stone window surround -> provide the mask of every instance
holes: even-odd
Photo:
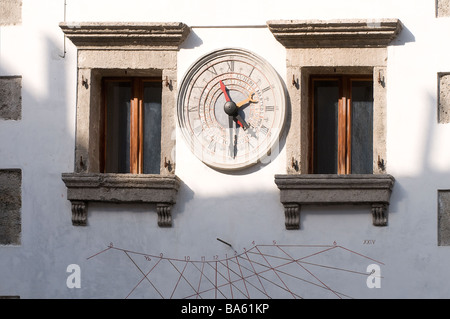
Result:
[[[395,180],[392,176],[386,173],[386,129],[387,47],[403,28],[398,19],[383,19],[381,20],[287,20],[268,21],[268,26],[277,40],[286,47],[287,85],[291,108],[287,128],[286,145],[287,153],[286,174],[275,175],[275,182],[280,190],[280,200],[285,210],[285,229],[300,229],[300,210],[302,205],[366,205],[371,206],[373,226],[386,226],[388,221],[388,209],[391,193]],[[317,74],[372,74],[374,83],[373,174],[347,175],[309,174],[310,147],[311,139],[310,118],[309,77]]]
[[[438,72],[438,78],[437,84],[438,90],[437,94],[438,98],[437,100],[438,118],[438,124],[445,124],[450,123],[450,72]]]
[[[0,7],[0,26],[4,26],[19,25],[22,23],[22,0],[2,0]]]
[[[75,150],[74,173],[62,173],[62,178],[67,188],[67,194],[72,206],[72,225],[87,225],[87,207],[89,202],[116,202],[149,203],[156,204],[159,227],[172,227],[171,207],[176,201],[176,195],[181,181],[175,174],[175,140],[173,136],[176,126],[177,62],[177,53],[180,45],[191,31],[185,24],[177,22],[169,23],[94,23],[61,23],[60,26],[66,37],[70,39],[77,48],[77,65],[78,75]],[[160,174],[105,174],[100,172],[101,115],[99,106],[101,102],[101,79],[106,76],[157,76],[163,79],[162,104],[161,153]]]
[[[435,0],[436,12],[436,17],[438,18],[445,17],[449,17],[450,15],[450,1],[448,0]]]

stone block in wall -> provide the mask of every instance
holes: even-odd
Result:
[[[450,246],[450,190],[438,190],[438,246]]]
[[[16,25],[21,23],[22,19],[22,0],[0,0],[0,25]]]
[[[20,120],[22,111],[22,93],[21,95],[22,88],[22,80],[21,76],[2,76],[0,79],[0,119],[9,120]]]
[[[450,123],[450,74],[439,74],[438,79],[438,123]]]
[[[436,16],[439,17],[450,17],[450,0],[436,0]]]
[[[21,201],[22,203],[21,194],[22,174],[20,169],[0,169],[0,245],[19,245],[21,241]]]

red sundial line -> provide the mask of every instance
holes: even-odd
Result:
[[[173,296],[176,290],[181,279],[181,278],[185,279],[185,280],[194,291],[196,291],[195,289],[190,283],[183,275],[184,272],[189,262],[185,262],[184,268],[183,269],[181,273],[175,265],[174,265],[170,259],[167,260],[170,262],[170,263],[177,271],[180,275],[174,288],[171,295],[170,299],[172,299]]]
[[[260,255],[258,254],[260,253],[252,252],[252,250],[258,247],[288,247],[299,248],[306,247],[327,248],[331,249],[336,248],[340,248],[348,251],[352,253],[371,260],[380,264],[384,265],[384,263],[359,253],[355,251],[351,250],[339,245],[293,245],[285,244],[287,245],[271,244],[259,244],[250,248],[247,252]],[[120,250],[122,251],[140,255],[147,256],[155,258],[170,259],[176,261],[185,261],[184,259],[180,259],[164,257],[162,255],[155,255],[143,253],[116,247],[110,245],[105,249],[87,258],[88,259],[92,258],[98,255],[111,249]],[[278,256],[272,256],[270,257],[282,259],[288,259]],[[205,262],[199,260],[197,261],[192,260],[189,262]],[[236,256],[240,256],[246,253],[244,251]],[[305,256],[304,259],[311,256]],[[326,250],[317,253],[328,251]],[[271,255],[266,254],[267,257]],[[227,257],[230,259],[234,257]]]
[[[217,287],[215,283],[210,279],[208,277],[206,274],[203,274],[203,275],[208,281],[211,284],[212,288],[206,289],[202,291],[198,290],[197,295],[202,295],[200,294],[206,293],[214,289],[215,290],[216,290],[226,299],[228,299],[222,292],[219,288],[229,284],[228,283],[224,284],[223,284]],[[215,275],[218,274],[222,276],[226,281],[227,279],[222,274],[216,270],[216,268],[209,263],[211,262],[204,262],[205,265],[205,263],[213,269]],[[193,296],[194,295],[188,295],[183,298],[189,298]],[[194,265],[200,272],[200,269],[194,264]],[[239,290],[237,287],[235,288]],[[229,283],[232,284],[232,282]]]
[[[327,249],[322,250],[306,256],[298,258],[297,260],[301,260],[304,259],[320,254],[336,248],[338,246],[327,246],[326,245]],[[257,252],[259,253],[249,251],[250,253],[258,255],[262,254],[263,255],[269,257],[276,259],[287,260],[292,260],[292,259],[284,257],[274,255],[266,254],[268,253],[263,254],[260,252]],[[276,245],[274,246],[281,247],[283,246]],[[271,247],[273,247],[272,245]]]
[[[303,261],[289,259],[290,261],[286,263],[278,265],[278,266],[271,268],[266,265],[263,264],[256,261],[253,261],[253,263],[257,264],[263,267],[266,267],[267,269],[260,272],[258,274],[260,277],[281,288],[287,291],[289,291],[278,285],[272,281],[269,280],[260,274],[273,270],[273,269],[278,272],[285,275],[318,287],[326,290],[330,290],[329,289],[323,286],[309,280],[291,274],[286,272],[279,269],[290,264],[299,262],[328,268],[331,268],[331,267],[326,266],[317,264],[313,264]],[[336,268],[332,268],[333,269],[351,272],[356,273],[358,272],[356,272],[345,269]],[[352,298],[349,296],[344,294],[344,293],[339,292],[335,292],[338,293],[343,296],[350,298]],[[360,274],[367,275],[366,273],[357,273]],[[259,255],[259,254],[254,253],[254,254]],[[242,258],[244,257],[239,256]],[[250,272],[250,269],[246,269],[249,270]]]
[[[240,264],[239,263],[237,256],[235,257],[236,259],[236,263],[237,261],[238,266],[244,285],[245,288],[247,293],[246,297],[249,299],[250,299],[250,297],[246,282],[246,281],[243,275]]]
[[[295,299],[294,294],[292,291],[290,291],[288,287],[281,278],[277,272],[270,264],[265,257],[260,251],[258,247],[255,246],[258,251],[259,252],[260,252],[262,257],[273,271],[286,288],[291,294]]]
[[[275,259],[285,260],[286,261],[290,261],[290,259],[283,257],[272,255],[266,253],[264,254],[257,252],[248,251],[250,254],[259,255],[257,256],[262,255]]]
[[[217,286],[217,260],[215,263],[215,285],[214,283],[215,291],[215,299],[217,299],[217,289],[218,291]]]
[[[202,263],[202,270],[200,272],[201,274],[199,280],[197,291],[197,295],[196,299],[198,299],[199,295],[199,292],[202,279],[203,275],[203,271],[205,263]],[[193,265],[198,269],[196,265],[194,263]]]
[[[246,251],[245,254],[252,268],[253,272],[257,277],[258,281],[260,282],[261,286],[264,291],[264,294],[267,295],[267,293],[264,287],[264,286],[261,281],[258,274],[257,273],[255,268],[254,268],[252,260],[250,259]]]
[[[210,281],[214,288],[216,297],[217,299],[217,292],[218,292],[226,299],[228,299],[224,293],[220,288],[224,287],[229,284],[232,284],[232,282],[227,279],[218,269],[218,262],[223,265],[221,261],[215,261],[215,267],[211,265],[211,262],[206,262],[211,268],[214,272],[215,279],[215,283],[214,283],[211,281]],[[228,283],[218,285],[217,279],[217,275],[219,275],[226,281],[228,281]],[[204,291],[201,292],[204,293],[209,291],[212,289],[208,289]],[[237,287],[235,288],[239,290]]]
[[[262,274],[269,271],[273,270],[280,273],[308,283],[319,287],[323,289],[327,289],[322,286],[307,280],[290,274],[278,269],[276,269],[295,262],[295,260],[291,260],[290,262],[274,267],[269,267],[266,265],[258,263],[262,266],[266,267],[267,269],[259,273],[253,273],[247,276],[244,276],[244,279],[247,279],[256,275],[265,280],[271,284],[276,286],[285,291],[295,295],[299,298],[303,298],[302,297],[294,293],[285,287],[283,287],[275,282],[263,276]],[[260,289],[248,281],[246,282],[259,291],[263,294],[265,294],[268,298],[272,298],[266,292]],[[251,269],[244,266],[240,263],[241,267],[251,272]],[[240,281],[242,279],[236,279],[232,283],[234,287],[234,282]],[[245,294],[235,286],[235,288],[239,290],[244,296]],[[240,275],[236,272],[232,270],[230,271],[234,272],[238,276]],[[237,265],[237,264],[234,260],[230,260],[233,262]],[[244,258],[240,256],[240,258]]]
[[[197,270],[201,272],[201,276],[207,279],[207,281],[211,284],[213,288],[208,289],[203,291],[200,291],[200,286],[199,284],[199,288],[197,291],[197,295],[199,296],[203,293],[210,291],[213,289],[218,289],[219,292],[225,299],[226,297],[219,288],[220,287],[224,285],[222,285],[218,287],[217,286],[211,279],[210,280],[206,274],[204,274],[204,266],[205,264],[209,265],[212,269],[216,271],[214,267],[212,266],[211,266],[210,262],[203,262],[202,265],[202,270],[199,269],[195,264],[196,263],[192,263]],[[226,279],[220,272],[218,272],[222,277]],[[191,296],[184,297],[187,298],[191,297],[194,295],[189,295]]]
[[[113,247],[109,247],[105,249],[87,258],[88,261],[89,259],[94,257],[102,253],[107,251]]]
[[[258,244],[253,247],[253,248],[257,246],[260,247],[272,247],[276,246],[283,247],[293,247],[297,248],[302,247],[313,247],[318,248],[331,247],[335,247],[331,245],[304,245],[286,244]]]
[[[276,271],[287,276],[291,277],[304,282],[311,285],[315,286],[322,289],[329,290],[325,287],[315,282],[302,278],[298,276],[293,275],[284,271],[277,269]],[[339,294],[349,298],[353,298],[343,293],[335,291]],[[262,275],[261,277],[265,279]]]
[[[306,256],[303,257],[298,259],[299,260],[305,259],[307,258],[321,254],[330,250],[332,250],[336,248],[336,246],[332,246],[334,247],[331,247],[327,249],[320,251],[310,255]],[[277,248],[281,249],[280,247]]]
[[[158,265],[161,260],[160,258],[157,263],[146,273],[148,274],[144,274],[144,276],[135,286],[125,298],[126,300],[141,283],[144,279],[148,279],[147,280],[161,297],[163,299],[164,299],[163,295],[160,292],[154,285],[148,277],[147,277],[154,268]],[[125,252],[130,259],[132,258]],[[132,259],[133,263],[135,262]],[[139,267],[138,268],[140,271]],[[142,274],[142,271],[141,272]]]
[[[322,288],[324,287],[317,284],[300,277],[293,275],[279,269],[280,268],[296,262],[296,260],[291,260],[287,263],[285,263],[271,268],[266,265],[260,263],[255,261],[252,262],[267,268],[268,269],[264,270],[257,274],[255,272],[255,275],[260,276],[265,279],[267,280],[269,279],[264,278],[261,274],[269,271],[274,270],[285,275],[292,277],[296,279],[301,280],[306,282],[320,287]],[[251,269],[246,269],[249,270]]]
[[[258,273],[259,275],[266,272],[271,271],[283,272],[282,271],[277,268],[279,268],[292,264],[296,262],[296,260],[289,259],[289,261],[287,262],[274,267],[272,266],[268,266],[259,262],[253,260],[252,262],[268,269],[261,271]],[[250,269],[246,268],[246,269],[250,271]],[[242,258],[241,256],[238,257]]]
[[[126,251],[123,251],[126,255],[132,262],[134,264],[144,277],[160,295],[163,299],[164,299],[164,298],[158,290],[153,284],[147,277],[144,273],[131,257]],[[128,297],[130,294],[127,295],[127,296]]]
[[[160,263],[162,259],[167,259],[180,275],[170,297],[172,298],[182,278],[187,282],[187,283],[195,292],[194,296],[202,298],[201,294],[215,289],[215,296],[217,299],[217,291],[225,298],[227,298],[220,289],[221,288],[229,285],[232,299],[234,295],[233,287],[244,296],[250,299],[250,294],[248,288],[248,284],[270,298],[261,279],[288,292],[294,297],[301,297],[294,293],[286,284],[278,274],[282,274],[310,284],[332,292],[338,297],[346,295],[330,288],[311,271],[302,265],[307,265],[342,271],[366,276],[368,274],[353,270],[303,261],[306,259],[326,252],[335,248],[340,248],[351,253],[383,265],[384,263],[341,246],[335,245],[279,245],[275,244],[271,245],[256,245],[240,254],[236,254],[235,256],[219,260],[215,259],[215,267],[202,257],[202,261],[188,261],[181,259],[170,258],[164,257],[161,253],[159,256],[137,252],[116,247],[111,244],[106,248],[86,259],[88,260],[112,249],[123,251],[143,276],[142,278],[129,293],[126,298],[128,298],[145,279],[151,284],[160,297],[165,298],[148,277],[151,272],[162,267]],[[148,257],[158,258],[158,260],[152,268],[145,274],[128,253],[131,253]],[[280,247],[286,247],[299,248],[306,247],[327,248],[317,252],[295,259]],[[295,263],[317,280],[321,285],[281,270],[280,268]],[[197,289],[194,288],[184,274],[189,262],[193,264],[200,273],[200,276]],[[290,258],[284,257],[262,252],[258,247],[275,247]],[[272,270],[284,287],[269,279],[261,275]],[[210,280],[204,270],[204,266],[205,262],[209,265],[214,272],[215,277],[214,282]],[[200,289],[205,277],[209,281],[213,288],[202,291]],[[269,262],[270,258],[287,262],[274,266]],[[173,262],[174,261],[185,262],[183,270],[181,272]],[[254,276],[257,278],[261,289],[253,284],[248,279]],[[246,291],[246,294],[236,286],[234,283],[242,281]],[[251,254],[262,257],[265,263],[250,259]],[[227,268],[227,277],[219,271],[219,264]],[[239,273],[230,267],[229,260],[238,267]],[[218,278],[219,274],[226,282],[223,284],[218,285]],[[266,268],[258,273],[255,268],[256,265]],[[238,261],[240,259],[244,260],[250,264],[248,267]],[[238,279],[232,280],[231,273],[234,273]],[[202,263],[201,269],[194,264],[198,262]],[[250,274],[244,275],[243,270],[247,270]]]
[[[366,276],[369,274],[353,270],[342,268],[325,265],[313,263],[302,261],[296,260],[296,262],[300,262],[303,264],[325,268],[335,270],[352,273],[358,274]]]
[[[378,263],[384,265],[384,263],[376,260],[369,257],[356,252],[341,246],[336,246],[340,248],[348,251],[355,254],[368,259]]]
[[[250,281],[247,281],[247,283],[257,290],[264,294],[268,297],[270,298],[270,297],[267,293],[251,283]],[[240,274],[239,274],[230,267],[228,267],[228,261],[227,259],[227,263],[228,271],[230,271],[231,270],[236,276],[241,277]],[[243,279],[248,279],[258,274],[255,273],[250,273],[252,274],[243,277]],[[246,270],[251,272],[251,270],[243,265],[241,264],[240,264],[242,268],[246,269]],[[232,259],[229,260],[234,263],[235,265],[239,265]],[[231,282],[234,282],[232,283],[240,281],[242,279],[237,279]],[[243,295],[245,295],[242,291],[238,289]],[[243,258],[240,256],[236,256],[241,258]]]
[[[227,282],[216,287],[217,289],[219,288],[227,286],[229,284],[231,285],[242,294],[245,295],[245,293],[234,284],[239,281],[241,280],[239,279],[235,280],[231,280],[230,273],[229,274],[230,269],[229,267],[224,265],[222,261],[218,261],[221,265],[227,268],[229,277],[228,279],[216,268],[214,269],[208,262],[208,265],[216,271],[215,275],[217,276],[217,274],[221,276],[223,279],[227,281]],[[233,270],[231,268],[231,270],[235,275],[239,276],[239,274]],[[225,298],[226,298],[224,294],[222,294]],[[219,289],[220,293],[222,291]]]
[[[353,273],[364,275],[366,276],[368,274],[348,269],[336,267],[320,264],[307,262],[302,260],[325,252],[335,248],[344,248],[340,246],[324,246],[330,248],[307,256],[298,258],[293,260],[288,258],[265,254],[264,255],[268,257],[284,260],[288,260],[292,262],[290,262],[285,264],[282,264],[274,268],[279,268],[283,266],[287,265],[293,262],[299,262],[310,265],[336,270]],[[347,250],[358,255],[360,255],[369,259],[374,260],[370,258],[357,253],[346,249]],[[284,247],[289,246],[293,247],[293,245],[277,245],[280,247]],[[259,263],[255,261],[255,263],[256,263],[262,266],[267,267],[266,265]],[[256,255],[260,255],[259,253],[253,252],[249,252]],[[269,245],[265,245],[266,247]]]
[[[230,269],[228,263],[228,259],[226,259],[226,267],[228,271],[228,277],[230,285],[230,288],[231,298],[234,299],[232,286],[231,282]]]
[[[286,273],[277,269],[279,267],[280,267],[293,263],[293,261],[290,262],[276,267],[268,267],[267,265],[259,264],[267,268],[266,270],[262,271],[257,274],[252,274],[245,277],[248,278],[252,277],[256,275],[265,280],[271,284],[278,287],[283,290],[292,294],[302,299],[302,297],[297,294],[294,293],[287,288],[282,286],[271,280],[263,276],[262,274],[267,272],[272,271],[288,274]],[[268,298],[272,298],[269,295],[257,287],[248,282],[250,284],[256,289],[267,296]],[[247,267],[246,269],[250,271]],[[244,265],[243,268],[245,268]],[[296,278],[299,279],[301,278]]]
[[[291,291],[287,288],[282,286],[274,281],[267,278],[260,274],[259,277],[265,280],[269,283],[285,291],[290,293],[291,295],[295,296],[294,298],[295,300],[295,297],[302,299],[303,299],[303,297]],[[268,298],[273,299],[269,296],[271,295],[267,295]],[[281,273],[283,273],[282,271]]]
[[[246,253],[247,259],[245,259],[241,256],[238,256],[241,258],[248,261],[252,267],[252,269],[247,268],[244,266],[242,267],[249,271],[254,273],[246,277],[248,278],[254,276],[256,276],[263,290],[261,290],[255,286],[253,286],[269,298],[271,298],[269,294],[267,293],[261,280],[261,278],[274,285],[290,293],[289,289],[287,289],[275,283],[274,281],[270,280],[262,275],[264,273],[272,270],[276,271],[280,271],[276,268],[292,263],[291,261],[288,263],[274,267],[269,267],[266,265],[250,259],[248,255]],[[254,264],[256,264],[268,268],[258,273],[255,269],[253,265]],[[297,295],[295,295],[300,298],[302,297]]]
[[[245,293],[234,284],[238,282],[239,282],[243,279],[239,278],[235,280],[231,280],[230,271],[234,273],[237,277],[241,277],[239,273],[235,271],[228,266],[228,260],[227,263],[227,267],[222,261],[218,261],[221,265],[227,268],[229,277],[228,279],[219,271],[217,270],[217,274],[221,276],[221,277],[228,282],[225,283],[217,286],[218,291],[221,293],[224,298],[229,299],[221,292],[220,288],[230,285],[230,288],[232,292],[231,286],[232,286],[243,295],[245,296]],[[206,277],[213,287],[199,292],[199,294],[205,293],[210,291],[214,289],[216,289],[213,282],[205,275],[205,279]],[[264,291],[263,291],[254,285],[250,282],[246,282],[257,290],[264,294]],[[211,262],[206,262],[215,272],[216,270],[210,263]],[[252,274],[248,276],[244,276],[243,278],[246,279],[255,275],[256,274]],[[191,296],[187,296],[184,298],[189,298],[193,296],[194,295],[189,295]],[[270,296],[266,294],[267,297],[270,298]],[[244,268],[246,268],[245,266],[240,265]],[[237,266],[236,262],[232,260],[233,261]],[[231,298],[234,298],[233,294]],[[197,266],[196,268],[199,270]]]
[[[338,294],[333,290],[329,287],[322,281],[305,267],[299,263],[297,260],[296,263],[311,275],[317,280],[321,283],[328,289],[335,294],[338,298],[342,299],[339,294]],[[289,254],[285,252],[282,248],[278,247],[278,249],[279,249],[289,257],[293,259],[291,260],[294,260]]]

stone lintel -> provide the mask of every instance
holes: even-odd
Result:
[[[278,41],[283,44],[286,48],[316,48],[345,47],[386,47],[395,38],[402,28],[401,22],[397,19],[382,19],[354,20],[273,20],[267,22],[268,27]]]
[[[72,205],[72,219],[73,225],[87,225],[87,207],[89,202],[135,203],[149,203],[157,205],[158,221],[158,225],[162,227],[170,227],[172,224],[171,207],[175,203],[178,190],[181,182],[179,178],[175,175],[137,174],[114,174],[110,173],[106,174],[96,173],[63,173],[62,178],[67,188],[67,199],[71,201]]]
[[[147,49],[178,50],[179,46],[186,39],[191,29],[183,23],[179,22],[152,23],[150,22],[144,23],[120,22],[116,23],[110,22],[74,22],[72,23],[60,23],[60,27],[65,34],[74,44],[79,49],[83,49],[120,48],[121,50],[130,49]]]
[[[377,174],[331,175],[325,174],[287,174],[285,175],[275,175],[275,182],[280,190],[280,201],[285,206],[286,229],[298,229],[300,226],[300,210],[302,205],[367,205],[371,207],[374,226],[387,226],[387,208],[390,202],[390,197],[395,180],[391,175],[383,174]]]

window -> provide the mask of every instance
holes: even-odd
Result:
[[[286,174],[276,174],[275,182],[280,190],[280,200],[284,207],[286,229],[300,229],[300,213],[302,205],[371,205],[373,226],[387,226],[390,195],[395,182],[394,176],[387,174],[386,143],[387,90],[389,83],[387,76],[388,47],[402,30],[402,24],[399,19],[353,20],[277,20],[266,23],[275,38],[286,48],[287,90],[291,101],[290,126],[286,138]]]
[[[310,162],[312,166],[312,172],[318,174],[373,174],[373,85],[372,74],[370,77],[356,76],[315,76],[311,77],[312,97],[312,116],[313,140],[311,144],[313,149],[310,154],[314,157]]]
[[[160,174],[161,134],[161,101],[162,85],[161,79],[155,78],[104,78],[103,84],[105,115],[105,126],[103,171],[107,173]]]
[[[173,116],[176,110],[177,84],[177,52],[191,30],[188,26],[181,22],[148,23],[95,23],[60,23],[61,29],[77,48],[77,69],[78,73],[74,168],[74,172],[63,173],[62,178],[67,188],[67,199],[71,201],[72,213],[72,224],[78,226],[87,226],[88,206],[92,202],[155,204],[158,217],[158,227],[168,227],[172,225],[171,207],[175,204],[181,181],[175,174],[175,151],[176,138],[172,138],[176,127],[176,122]],[[142,77],[158,77],[156,81]]]

